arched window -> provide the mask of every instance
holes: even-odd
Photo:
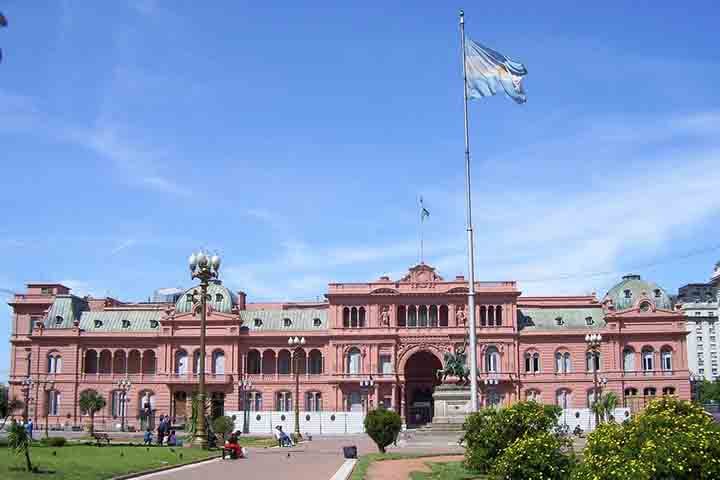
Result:
[[[142,361],[142,374],[156,374],[156,368],[157,360],[155,352],[152,350],[147,350],[143,352]]]
[[[430,327],[438,327],[438,311],[437,306],[433,305],[429,307],[429,323]]]
[[[278,354],[278,373],[286,375],[291,373],[291,358],[289,350],[281,350]]]
[[[487,321],[487,325],[491,327],[494,326],[495,322],[495,307],[493,306],[488,306],[487,309],[488,312],[487,317],[488,315]]]
[[[62,357],[58,352],[53,352],[48,355],[47,359],[48,373],[51,374],[56,374],[61,373],[62,367]]]
[[[322,356],[321,352],[315,349],[310,351],[309,358],[309,374],[323,374]]]
[[[139,374],[141,371],[141,353],[137,350],[131,350],[128,354],[128,374]]]
[[[564,409],[570,408],[570,398],[571,392],[566,389],[559,389],[556,394],[556,405]]]
[[[664,347],[661,351],[661,367],[663,371],[669,372],[673,370],[672,359],[672,350],[668,347]]]
[[[48,415],[55,416],[59,415],[60,409],[61,393],[55,390],[47,391],[48,398],[47,396],[47,401]]]
[[[623,351],[623,367],[625,372],[630,372],[635,371],[635,352],[631,347],[626,347]]]
[[[571,368],[571,358],[570,353],[567,352],[563,354],[564,366],[564,372],[566,373],[570,373],[572,369]]]
[[[648,396],[655,396],[656,394],[656,388],[654,387],[647,387],[643,389],[643,395],[647,397]]]
[[[365,324],[366,311],[364,307],[360,307],[358,310],[358,319],[359,327],[362,328],[366,325]]]
[[[595,390],[591,388],[587,392],[587,405],[586,403],[587,408],[592,408],[595,402]],[[601,393],[599,389],[598,390],[598,400],[600,399]]]
[[[112,353],[108,350],[103,350],[100,352],[99,367],[99,374],[110,374],[112,370]]]
[[[358,327],[358,311],[357,307],[353,307],[352,306],[350,315],[351,315],[350,325],[353,329]]]
[[[251,350],[248,352],[247,363],[247,369],[249,374],[261,374],[261,362],[260,355],[259,351],[255,350]]]
[[[156,396],[153,391],[147,390],[141,390],[138,395],[138,402],[137,407],[139,411],[139,415],[145,417],[152,416],[154,411],[156,410]]]
[[[569,352],[556,352],[555,356],[556,362],[556,373],[571,373],[571,358]]]
[[[487,310],[486,306],[482,305],[484,306],[480,306],[480,323],[481,327],[483,327],[487,326]]]
[[[635,388],[629,387],[631,388],[626,388],[624,391],[624,396],[629,397],[633,397],[638,395],[638,390]]]
[[[361,374],[361,354],[360,350],[353,346],[347,353],[346,358],[346,373],[351,374]]]
[[[220,350],[213,352],[212,359],[212,364],[213,362],[212,369],[213,373],[217,375],[224,375],[225,365],[225,359],[224,352]]]
[[[349,328],[350,326],[350,310],[348,307],[344,307],[343,310],[343,327],[345,328]]]
[[[305,396],[305,407],[306,411],[322,411],[322,394],[319,392],[307,392]]]
[[[262,404],[262,393],[257,391],[249,391],[248,394],[248,406],[250,411],[261,411],[263,407]]]
[[[670,396],[675,395],[675,391],[676,391],[675,387],[664,387],[661,394]]]
[[[647,372],[654,370],[654,350],[650,347],[646,347],[642,349],[643,370]]]
[[[600,371],[600,352],[594,353],[589,350],[586,354],[586,371],[591,372]]]
[[[524,354],[525,366],[525,373],[538,373],[540,370],[540,357],[539,353],[535,352],[527,352]]]
[[[119,390],[115,390],[111,392],[111,414],[114,418],[118,418],[126,416],[128,403],[129,403],[129,398],[126,398],[123,403],[123,392]]]
[[[502,306],[496,306],[495,313],[495,326],[502,326],[502,313],[503,311]]]
[[[97,352],[93,349],[86,351],[85,356],[84,373],[89,374],[94,374],[98,373],[97,369],[98,365],[98,359]]]
[[[275,406],[277,411],[282,411],[287,412],[292,411],[292,393],[288,391],[282,391],[276,392],[275,399]]]
[[[188,355],[186,351],[182,350],[176,352],[175,359],[175,373],[179,375],[186,375],[188,372]]]
[[[113,359],[113,373],[117,374],[121,374],[126,373],[126,355],[124,350],[116,350]]]
[[[449,311],[447,305],[441,305],[439,311],[439,323],[440,327],[446,327],[450,324],[448,322],[449,316]]]
[[[200,370],[200,351],[196,350],[193,355],[193,374],[198,374]]]
[[[398,327],[404,327],[407,325],[407,321],[406,308],[404,305],[401,305],[397,307],[397,321]]]
[[[532,389],[525,392],[525,396],[527,401],[534,401],[540,403],[541,393],[537,390]]]
[[[500,372],[500,355],[498,350],[495,346],[491,346],[487,348],[485,355],[485,364],[486,372],[491,373],[496,373]]]
[[[263,353],[262,360],[262,366],[261,368],[262,374],[276,374],[276,356],[274,350],[267,350]]]
[[[428,325],[428,310],[427,306],[423,305],[421,305],[418,309],[418,326],[421,327],[427,327]]]
[[[416,327],[417,325],[417,310],[415,306],[409,306],[407,310],[407,317],[408,315],[407,322],[407,326],[410,327]]]

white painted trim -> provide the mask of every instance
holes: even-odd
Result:
[[[357,463],[357,459],[347,459],[330,479],[331,480],[347,480],[351,475],[355,465]]]

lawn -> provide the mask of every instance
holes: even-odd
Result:
[[[463,467],[462,462],[442,462],[440,463],[427,463],[431,470],[431,472],[412,472],[410,476],[410,480],[458,480],[485,479],[489,477],[470,472]]]
[[[186,463],[199,459],[219,455],[218,451],[205,451],[193,448],[182,448],[130,446],[112,446],[100,447],[85,445],[68,445],[61,447],[48,447],[35,444],[31,450],[31,461],[43,473],[31,476],[25,469],[24,457],[18,457],[7,446],[0,447],[0,479],[9,480],[35,478],[45,480],[59,479],[76,480],[107,479],[114,476],[155,468]]]

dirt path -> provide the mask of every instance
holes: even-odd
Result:
[[[461,461],[465,457],[461,455],[446,456],[426,457],[412,459],[392,460],[379,461],[371,464],[366,475],[368,480],[404,480],[408,479],[411,472],[430,472],[430,468],[425,463],[432,462],[439,463],[444,462]]]

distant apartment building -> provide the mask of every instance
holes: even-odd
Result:
[[[712,381],[720,377],[718,337],[720,335],[718,321],[720,314],[720,306],[718,300],[718,287],[720,283],[720,261],[715,266],[713,274],[709,282],[705,283],[691,283],[679,288],[677,299],[677,304],[685,316],[687,329],[689,333],[687,338],[688,358],[688,367],[691,373]]]

